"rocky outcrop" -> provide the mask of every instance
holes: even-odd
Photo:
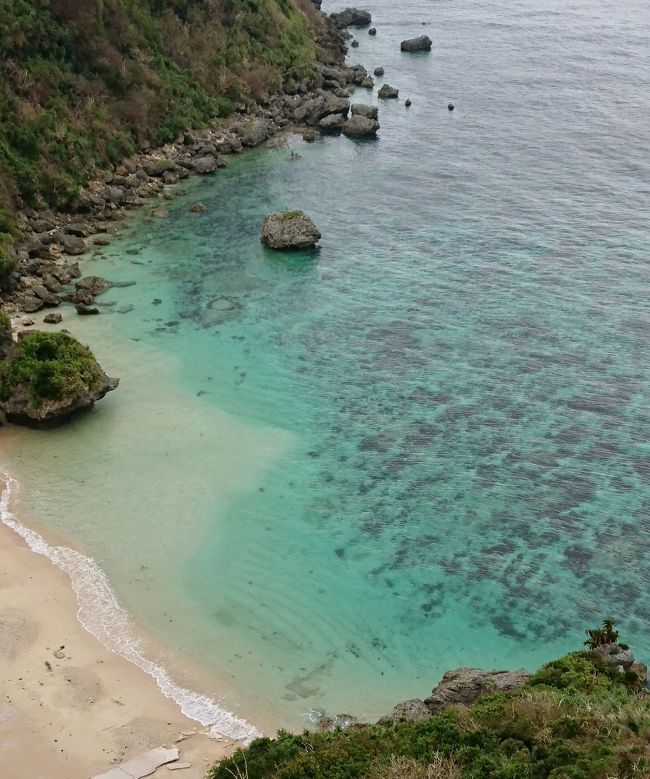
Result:
[[[458,705],[466,706],[474,702],[478,697],[494,692],[519,688],[525,686],[531,678],[531,674],[524,670],[508,671],[488,671],[472,668],[460,668],[444,674],[439,684],[433,689],[432,693],[424,702],[431,714],[436,714],[449,706]]]
[[[370,25],[372,20],[370,12],[353,8],[347,8],[344,11],[330,14],[330,18],[334,24],[339,29],[343,29],[350,26],[357,27],[365,27]]]
[[[340,132],[348,120],[341,114],[330,114],[319,121],[319,128],[325,132]]]
[[[431,717],[432,713],[422,699],[410,699],[397,704],[389,715],[381,718],[377,724],[389,724],[403,720],[418,722],[423,721]]]
[[[245,124],[242,129],[241,140],[243,146],[248,147],[254,147],[259,145],[269,137],[269,124],[264,120],[256,119]]]
[[[342,131],[347,137],[356,138],[370,137],[375,136],[380,127],[379,122],[371,118],[357,114],[355,114],[347,120],[343,126]]]
[[[401,51],[406,52],[431,51],[432,46],[432,41],[427,35],[424,35],[401,41]]]
[[[384,84],[378,92],[377,95],[379,98],[386,99],[394,99],[398,98],[399,94],[399,90],[393,87],[388,84]]]
[[[21,423],[40,424],[62,419],[92,405],[118,386],[120,380],[107,377],[90,351],[66,332],[50,333],[34,331],[22,335],[0,364],[0,414],[10,421]]]
[[[261,229],[261,241],[272,249],[305,249],[313,247],[321,239],[321,234],[312,220],[302,211],[290,211],[292,212],[273,213],[266,216]]]

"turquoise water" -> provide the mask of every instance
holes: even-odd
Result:
[[[386,0],[372,5],[377,38],[362,33],[351,60],[386,67],[386,81],[400,88],[400,100],[381,103],[381,137],[373,143],[326,137],[312,146],[292,138],[291,150],[257,150],[236,159],[217,176],[188,182],[186,195],[171,202],[169,220],[137,218],[121,239],[88,261],[84,271],[138,284],[104,294],[104,317],[64,322],[94,348],[107,368],[123,378],[121,389],[68,430],[22,435],[6,463],[21,479],[27,510],[44,525],[63,531],[101,564],[126,608],[164,647],[177,671],[252,720],[298,726],[313,707],[377,717],[400,698],[425,695],[444,670],[460,665],[530,668],[581,643],[584,628],[611,616],[642,659],[650,658],[647,537],[650,528],[649,295],[650,205],[650,16],[639,1],[620,9],[593,2],[405,2],[397,14]],[[267,211],[300,207],[312,215],[324,235],[319,251],[289,256],[270,252],[259,245],[259,224]],[[425,31],[435,40],[431,55],[401,55],[398,40]],[[222,296],[237,304],[233,317],[221,322],[206,306]],[[195,199],[208,205],[206,214],[188,213]]]

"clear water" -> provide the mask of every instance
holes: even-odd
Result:
[[[647,542],[650,525],[650,263],[650,14],[644,4],[545,0],[392,3],[376,0],[372,9],[378,36],[362,33],[351,60],[386,68],[386,81],[400,88],[400,100],[381,103],[381,137],[374,143],[328,137],[310,146],[294,138],[290,150],[250,152],[212,178],[191,181],[165,221],[137,217],[122,238],[87,262],[85,270],[137,286],[106,292],[104,317],[64,322],[94,348],[107,369],[124,379],[119,390],[70,427],[45,433],[4,434],[3,459],[23,485],[24,511],[34,522],[64,532],[105,569],[121,601],[180,675],[257,723],[297,727],[312,707],[376,717],[400,699],[425,694],[444,670],[460,665],[530,668],[581,643],[584,628],[612,616],[640,657],[650,658]],[[270,253],[258,243],[259,223],[267,211],[300,207],[312,215],[324,235],[319,252],[288,256]],[[425,32],[435,41],[430,55],[401,55],[399,39]],[[239,304],[235,317],[219,323],[206,304],[222,296]],[[209,206],[202,216],[187,211],[196,199]]]

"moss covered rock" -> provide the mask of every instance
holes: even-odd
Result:
[[[25,335],[11,347],[0,365],[0,411],[11,422],[43,423],[64,418],[76,411],[90,406],[119,385],[119,380],[108,377],[99,365],[90,350],[66,333],[49,333],[37,331]]]
[[[270,214],[265,217],[261,230],[261,241],[272,249],[304,249],[313,247],[321,239],[321,234],[312,220],[304,212],[297,210]]]

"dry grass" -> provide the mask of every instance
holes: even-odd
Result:
[[[400,756],[393,756],[388,764],[380,766],[370,775],[369,779],[461,779],[461,773],[460,768],[453,759],[444,756],[436,752],[431,761],[427,766],[411,758]]]

